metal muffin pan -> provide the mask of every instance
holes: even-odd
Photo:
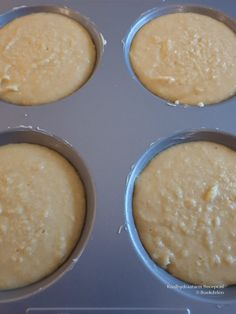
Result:
[[[31,296],[36,293],[45,289],[54,283],[68,271],[72,269],[82,253],[85,247],[91,233],[95,217],[95,189],[90,175],[86,165],[69,143],[62,140],[53,135],[47,134],[46,132],[42,131],[25,128],[20,128],[16,129],[13,129],[0,133],[0,146],[15,143],[28,143],[41,145],[52,149],[60,154],[69,161],[78,173],[83,183],[86,197],[86,214],[84,226],[78,242],[70,255],[64,263],[53,273],[39,281],[27,286],[21,288],[2,291],[0,291],[0,303],[12,301]]]
[[[192,130],[180,132],[164,139],[162,139],[152,144],[146,152],[140,158],[133,168],[127,180],[127,187],[125,197],[125,212],[127,227],[134,246],[140,258],[153,274],[167,285],[194,286],[176,278],[156,264],[148,254],[142,244],[137,231],[133,216],[133,205],[132,205],[135,182],[137,178],[142,172],[153,158],[166,149],[178,144],[196,141],[205,141],[212,142],[224,145],[236,151],[236,136],[215,130],[203,130]],[[214,293],[214,289],[210,288],[200,288],[196,287],[176,290],[188,296],[205,301],[214,302],[231,302],[235,300],[236,286],[232,286],[224,288],[224,295]],[[212,294],[206,294],[208,290]],[[216,291],[221,289],[215,289]]]
[[[124,52],[126,64],[132,78],[134,78],[140,85],[148,90],[148,89],[139,79],[136,75],[131,64],[129,55],[130,49],[132,45],[132,42],[138,31],[146,24],[152,20],[161,16],[169,14],[178,13],[189,13],[189,12],[208,16],[217,20],[223,23],[235,32],[236,32],[236,20],[235,20],[219,11],[213,8],[210,8],[206,6],[190,5],[183,5],[179,4],[177,5],[172,5],[166,6],[161,8],[159,7],[149,10],[141,15],[134,23],[131,27],[124,41]],[[176,106],[176,104],[166,99],[163,99],[170,105]],[[188,104],[184,104],[180,103],[180,105],[188,106]],[[161,97],[153,93],[157,97],[161,98]],[[220,103],[226,102],[225,100]],[[152,93],[151,91],[148,92]]]
[[[28,14],[34,10],[31,6],[63,12],[82,17],[98,35],[97,51],[101,51],[96,69],[87,84],[69,96],[53,103],[35,107],[13,106],[0,101],[0,133],[23,126],[25,130],[43,129],[49,134],[53,134],[70,143],[87,164],[90,174],[96,186],[96,218],[91,236],[82,255],[72,269],[44,291],[33,295],[29,292],[29,297],[15,302],[10,302],[20,295],[11,295],[8,302],[0,304],[0,314],[45,313],[82,313],[86,311],[111,313],[116,312],[128,313],[138,311],[148,312],[148,309],[161,314],[179,312],[196,314],[200,312],[209,314],[218,313],[230,314],[236,311],[236,297],[233,299],[233,288],[220,297],[213,300],[203,295],[199,298],[190,293],[176,293],[175,289],[167,288],[166,284],[149,271],[138,258],[126,228],[124,210],[124,197],[126,189],[126,179],[134,161],[144,153],[149,144],[161,138],[169,138],[179,130],[188,129],[199,130],[203,127],[214,130],[219,129],[232,135],[236,134],[235,120],[236,112],[235,98],[231,98],[217,106],[207,106],[203,108],[176,106],[166,106],[166,101],[152,94],[133,79],[127,66],[128,44],[124,55],[124,42],[134,22],[141,19],[150,10],[170,10],[172,6],[197,7],[205,6],[219,12],[222,17],[226,15],[236,19],[234,0],[219,1],[207,0],[134,0],[118,1],[114,0],[91,0],[84,1],[68,0],[10,0],[0,2],[0,25],[4,25],[19,14]],[[107,42],[103,53],[104,40],[98,32],[102,33]]]

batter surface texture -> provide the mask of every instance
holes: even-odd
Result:
[[[86,203],[84,189],[78,174],[68,161],[54,151],[42,146],[30,144],[11,144],[0,147],[0,289],[8,289],[20,287],[33,283],[48,275],[58,268],[71,253],[79,238],[84,224]]]
[[[0,30],[0,98],[9,102],[22,105],[36,105],[55,101],[72,93],[84,84],[92,73],[96,59],[96,53],[94,44],[88,31],[81,25],[77,22],[63,15],[50,13],[37,13],[18,18],[9,23]]]
[[[176,145],[157,155],[148,165],[137,179],[133,199],[133,211],[135,222],[141,241],[153,260],[159,265],[178,278],[189,283],[215,285],[222,284],[227,285],[236,284],[236,152],[224,146],[210,142],[203,142],[199,141]]]
[[[167,100],[177,104],[179,103],[202,106],[219,102],[224,100],[234,95],[236,91],[236,36],[234,32],[224,24],[208,16],[192,13],[175,13],[156,18],[142,27],[137,33],[132,43],[130,54],[130,58],[134,71],[145,87],[155,94]]]

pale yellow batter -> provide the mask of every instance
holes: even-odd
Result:
[[[219,102],[224,100],[232,96],[236,93],[236,36],[234,32],[224,24],[208,16],[191,13],[175,13],[156,18],[141,28],[136,35],[132,43],[130,54],[130,59],[134,70],[136,74],[145,87],[155,94],[165,99],[173,102],[177,104],[181,103],[185,104],[202,106]]]
[[[30,144],[11,144],[0,147],[0,289],[9,289],[24,286],[39,280],[52,272],[62,264],[72,251],[80,236],[84,222],[86,201],[82,183],[75,169],[60,155],[54,151],[42,146]]]
[[[212,285],[223,284],[227,285],[236,284],[236,152],[224,146],[209,142],[193,142],[174,146],[157,155],[148,165],[137,179],[133,200],[133,212],[139,235],[144,246],[154,261],[173,275],[187,282],[195,284],[207,284]]]
[[[15,19],[0,30],[0,98],[8,102],[24,105],[34,105],[52,102],[64,97],[72,93],[84,84],[92,73],[96,59],[96,53],[94,44],[88,31],[81,25],[75,21],[63,15],[50,13],[38,13]]]

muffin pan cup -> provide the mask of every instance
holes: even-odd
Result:
[[[149,22],[154,19],[168,14],[179,13],[193,13],[208,16],[223,23],[236,33],[236,21],[229,16],[224,14],[216,9],[201,5],[194,4],[194,5],[189,4],[185,5],[179,4],[177,5],[168,5],[164,7],[157,7],[147,11],[142,14],[134,23],[131,27],[124,40],[123,47],[126,65],[131,76],[138,84],[145,88],[151,93],[147,87],[145,87],[136,75],[134,71],[131,63],[129,54],[133,39],[137,33],[143,26]],[[162,99],[169,105],[176,106],[177,104],[170,101],[166,99]],[[188,108],[188,104],[179,103],[178,105],[182,105]],[[223,103],[229,99],[226,99],[217,104]],[[194,107],[200,107],[197,105],[190,105]],[[153,94],[156,97],[161,98],[160,96]],[[210,106],[215,104],[209,104]]]
[[[95,72],[100,63],[104,49],[105,40],[102,35],[97,29],[95,25],[89,18],[84,16],[78,12],[68,9],[70,8],[50,5],[35,5],[33,6],[23,6],[15,7],[4,13],[0,17],[0,28],[4,27],[5,25],[18,18],[32,14],[41,13],[53,13],[62,15],[74,20],[80,24],[88,31],[95,46],[96,52],[96,58],[94,67],[90,75],[86,81],[76,90],[71,93],[72,94],[76,92],[82,88],[91,78]],[[54,103],[59,101],[70,96],[71,95],[67,95],[57,100],[49,103]],[[44,105],[48,103],[43,102],[42,104],[34,105],[34,106]],[[20,104],[16,104],[12,103],[15,105],[22,105]]]
[[[133,213],[133,205],[132,205],[135,182],[137,178],[155,156],[169,148],[179,144],[196,141],[206,141],[221,144],[236,151],[236,136],[215,130],[201,129],[203,130],[188,130],[176,133],[176,134],[153,143],[145,153],[141,157],[134,166],[127,179],[127,185],[125,197],[125,208],[126,224],[133,244],[139,256],[145,265],[157,278],[170,287],[181,287],[177,291],[191,297],[205,301],[212,302],[229,302],[234,301],[234,297],[236,289],[235,286],[226,287],[218,286],[212,287],[205,285],[195,285],[179,280],[159,266],[153,261],[143,246],[139,237],[134,220]]]
[[[21,288],[5,290],[0,290],[0,302],[6,302],[13,301],[34,295],[36,293],[45,289],[54,283],[68,271],[73,269],[74,265],[78,260],[83,251],[90,236],[95,218],[95,206],[96,208],[95,188],[93,182],[86,165],[69,143],[62,140],[55,136],[42,131],[25,128],[16,128],[0,133],[0,146],[9,144],[20,143],[24,143],[37,144],[51,149],[57,152],[70,162],[79,175],[84,186],[86,199],[86,211],[85,222],[80,236],[75,247],[65,262],[55,271],[41,280],[27,286]]]

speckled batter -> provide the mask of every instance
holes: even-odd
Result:
[[[214,285],[221,284],[228,285],[236,283],[236,152],[224,146],[210,142],[192,142],[174,146],[157,155],[148,165],[136,180],[133,202],[133,212],[139,235],[144,246],[154,261],[173,275],[189,283]]]
[[[85,28],[75,21],[63,15],[50,13],[36,13],[15,19],[0,30],[0,99],[13,103],[24,105],[33,105],[46,103],[55,101],[68,95],[76,90],[84,84],[91,74],[95,65],[96,57],[95,47],[90,35]]]
[[[80,236],[84,222],[86,201],[83,186],[75,169],[60,155],[54,151],[42,146],[30,144],[11,144],[0,147],[0,289],[9,289],[24,286],[39,280],[52,272],[62,264],[71,252]]]
[[[156,18],[142,27],[138,32],[133,40],[130,52],[130,59],[134,70],[136,74],[145,87],[155,94],[161,97],[177,104],[181,103],[186,104],[204,106],[204,104],[213,104],[224,100],[230,97],[236,93],[236,36],[234,32],[224,24],[208,16],[192,13],[175,13]]]

